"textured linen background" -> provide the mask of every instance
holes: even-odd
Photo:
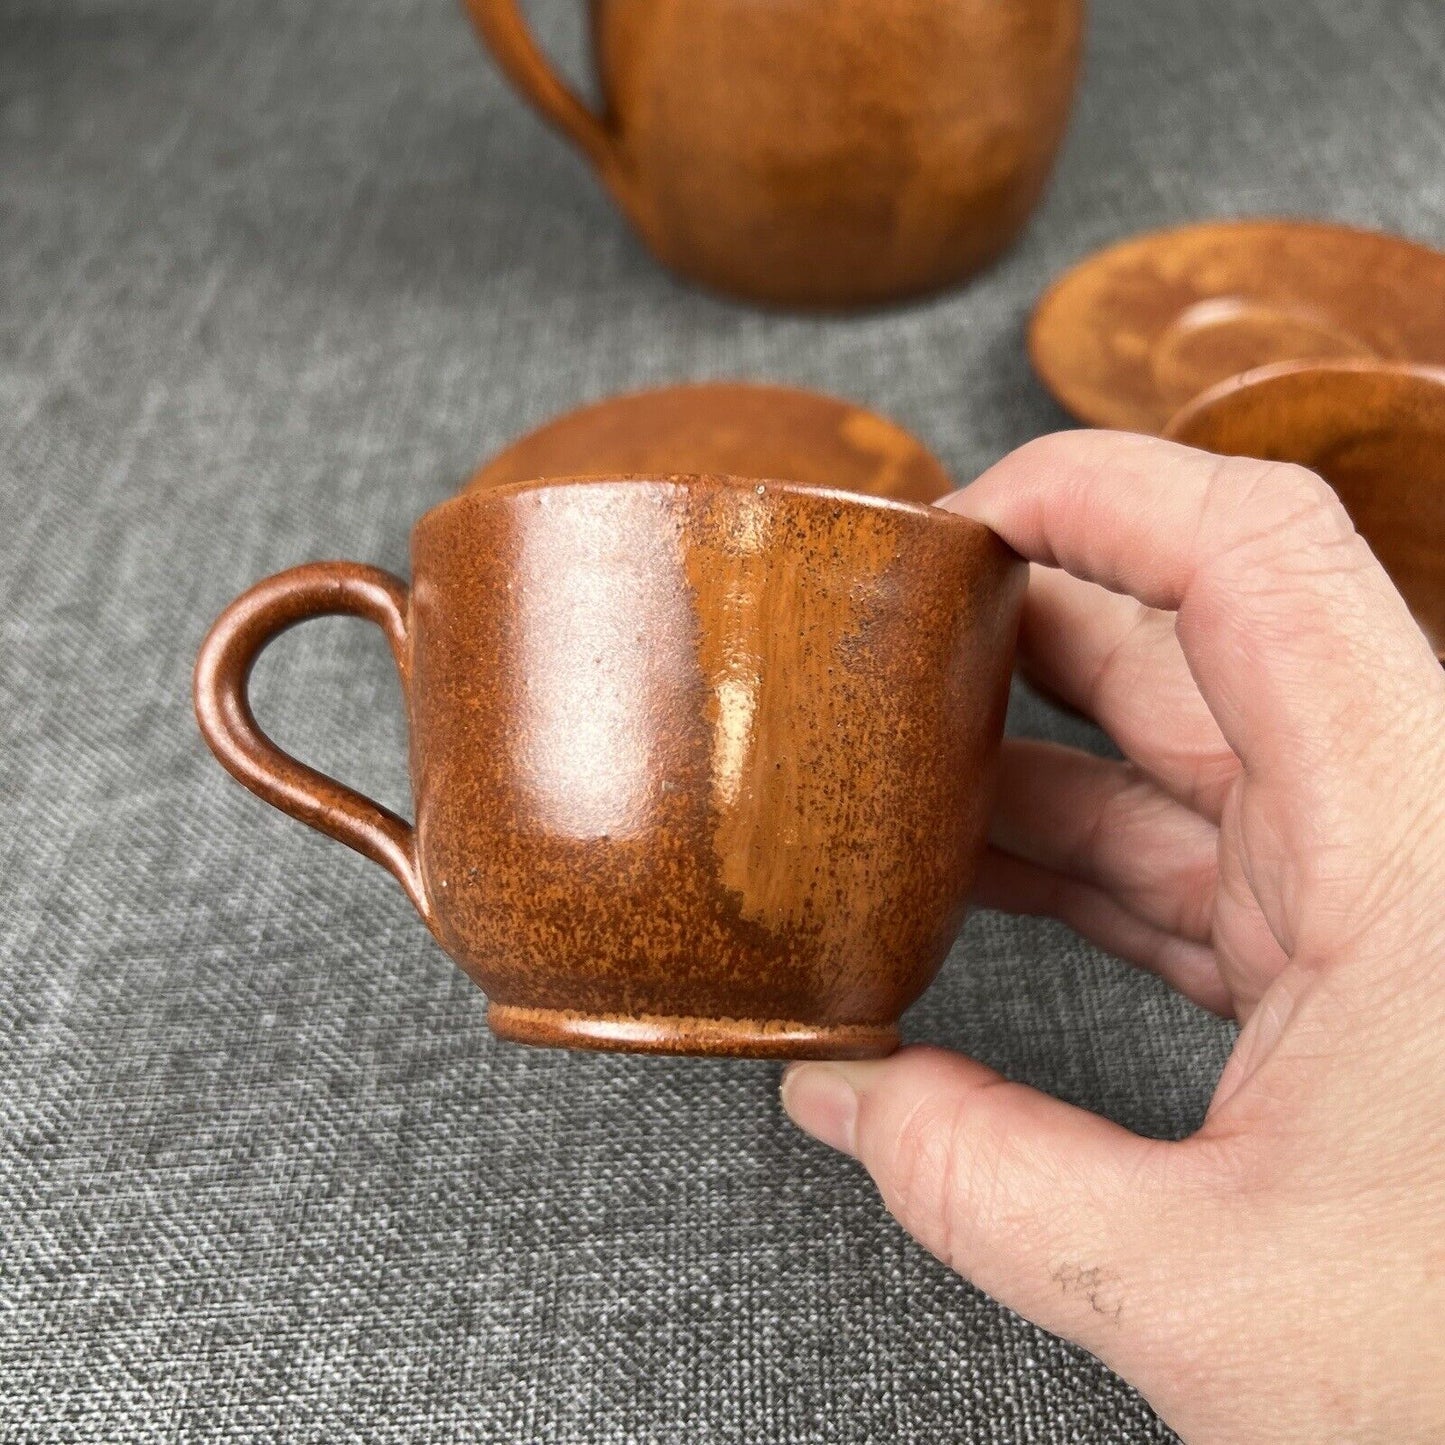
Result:
[[[552,413],[616,389],[713,375],[779,378],[860,397],[917,429],[964,480],[1014,444],[1065,421],[1031,378],[1021,344],[1026,308],[1050,276],[1088,250],[1131,231],[1209,213],[1312,212],[1445,240],[1445,11],[1437,0],[1094,0],[1085,88],[1052,194],[1018,250],[970,288],[930,303],[849,320],[765,315],[683,288],[642,254],[577,158],[507,92],[448,0],[0,0],[0,702],[4,893],[0,964],[0,1440],[19,1441],[1156,1441],[1170,1437],[1134,1394],[1088,1357],[1032,1329],[951,1276],[894,1228],[859,1170],[799,1137],[779,1116],[774,1066],[533,1052],[491,1041],[480,995],[430,942],[397,888],[372,865],[269,811],[225,777],[199,744],[187,697],[201,631],[231,595],[265,574],[313,556],[357,557],[404,570],[408,526],[487,454]],[[953,1046],[1149,1134],[1180,1136],[1199,1121],[1232,1033],[1049,923],[979,915],[908,1026],[910,1036]],[[379,634],[356,622],[323,622],[288,637],[258,671],[258,713],[300,754],[407,806],[398,686]],[[533,5],[545,41],[579,74],[582,0]],[[1020,690],[1010,724],[1016,731],[1101,744]]]

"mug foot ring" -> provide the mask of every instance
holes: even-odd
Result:
[[[823,1025],[791,1020],[653,1015],[589,1014],[571,1011],[492,1003],[488,1007],[488,1022],[495,1036],[528,1045],[631,1052],[769,1058],[843,1059],[885,1056],[898,1048],[899,1037],[896,1025],[850,1024]]]

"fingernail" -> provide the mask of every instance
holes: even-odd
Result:
[[[780,1091],[784,1110],[798,1127],[822,1143],[850,1155],[855,1155],[855,1132],[859,1098],[852,1085],[842,1072],[827,1063],[792,1064],[784,1073]]]

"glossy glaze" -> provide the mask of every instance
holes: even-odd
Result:
[[[267,801],[381,862],[398,876],[443,947],[489,993],[492,1029],[513,1040],[584,1047],[765,1055],[864,1055],[895,1047],[898,1015],[928,984],[957,933],[985,830],[1026,568],[985,527],[937,510],[810,488],[715,478],[535,483],[463,494],[426,515],[412,533],[413,587],[355,563],[322,563],[281,574],[242,596],[217,622],[198,659],[195,699],[203,734],[225,766]],[[287,757],[258,732],[245,701],[245,678],[258,651],[284,626],[332,610],[376,619],[393,642],[408,699],[416,828]]]
[[[651,475],[682,472],[796,481],[903,500],[931,502],[955,489],[948,473],[919,440],[880,414],[832,397],[795,388],[758,383],[716,382],[668,387],[611,398],[565,413],[519,439],[480,468],[468,486],[482,488],[547,477],[599,475]]]
[[[1061,404],[1087,424],[1158,434],[1182,405],[1227,378],[1265,365],[1304,360],[1376,359],[1445,365],[1445,254],[1400,237],[1321,222],[1246,220],[1210,222],[1135,237],[1086,258],[1054,283],[1036,306],[1028,337],[1034,368]]]
[[[1082,26],[1082,0],[682,0],[591,0],[592,33],[604,107],[596,115],[581,102],[537,48],[515,0],[465,0],[468,11],[504,71],[543,115],[581,148],[650,248],[665,264],[713,288],[768,302],[810,306],[867,304],[931,290],[962,279],[999,254],[1019,231],[1043,188],[1066,123],[1075,84]]]
[[[1165,432],[1173,439],[1214,452],[1299,463],[1319,473],[1335,488],[1355,523],[1397,585],[1439,657],[1445,663],[1445,371],[1364,364],[1271,367],[1233,379],[1196,400],[1173,419]]]

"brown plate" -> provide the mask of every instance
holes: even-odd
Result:
[[[1396,236],[1326,223],[1278,220],[1245,220],[1199,224],[1135,237],[1089,257],[1054,282],[1035,308],[1029,335],[1030,358],[1044,383],[1069,411],[1088,424],[1157,434],[1184,403],[1227,378],[1265,365],[1289,361],[1363,359],[1445,364],[1445,254]]]
[[[906,501],[931,502],[954,490],[954,483],[937,458],[915,437],[881,415],[829,396],[793,388],[758,383],[718,382],[669,387],[614,397],[570,411],[520,438],[484,465],[468,483],[468,490],[539,478],[566,476],[695,473],[796,481]]]
[[[1445,662],[1445,370],[1366,363],[1276,365],[1237,377],[1199,397],[1170,421],[1165,434],[1181,442],[1226,455],[1243,455],[1302,464],[1319,473],[1334,487],[1364,537],[1399,588],[1440,659]]]

